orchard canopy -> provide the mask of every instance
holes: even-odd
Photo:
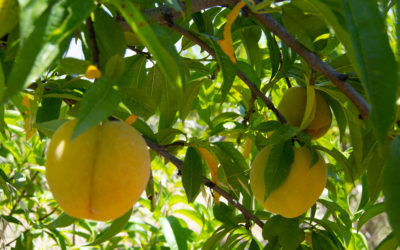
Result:
[[[9,249],[61,249],[86,247],[100,249],[395,249],[400,245],[400,115],[399,110],[400,2],[392,0],[67,0],[0,0],[0,246]],[[135,128],[143,138],[151,161],[151,173],[139,200],[119,217],[103,222],[75,217],[65,211],[53,193],[46,177],[46,154],[51,137],[60,126],[72,119],[77,120],[71,137],[72,143],[96,125],[118,120]],[[101,180],[102,184],[110,186],[131,179],[121,173],[116,180],[112,174]],[[304,94],[286,99],[282,98],[287,90],[301,88]],[[77,182],[61,175],[58,184]],[[81,198],[78,187],[70,190],[77,200]],[[102,156],[119,154],[110,149],[102,152]],[[80,159],[89,153],[84,150],[76,150]],[[92,183],[90,179],[75,184]]]

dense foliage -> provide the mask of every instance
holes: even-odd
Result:
[[[97,0],[0,0],[0,240],[2,247],[24,249],[57,247],[62,248],[89,246],[102,249],[126,248],[139,249],[370,249],[395,249],[400,244],[400,161],[398,64],[400,53],[399,2],[392,0],[266,0],[260,1],[214,0]],[[66,121],[75,118],[79,119],[74,131],[75,137],[104,120],[122,120],[133,126],[142,134],[150,148],[152,175],[145,191],[137,204],[122,217],[106,223],[74,218],[64,213],[54,200],[45,179],[46,145],[57,128]],[[303,215],[290,219],[269,212],[256,202],[249,183],[251,162],[266,145],[273,145],[274,158],[268,163],[273,169],[263,177],[270,192],[284,182],[291,162],[287,160],[292,148],[284,145],[305,146],[322,155],[328,167],[328,179],[325,190],[314,206]],[[285,90],[299,85],[308,89],[304,122],[298,127],[289,126],[276,108]],[[333,113],[333,124],[324,136],[315,140],[303,130],[313,115],[313,105],[316,91],[326,99]]]

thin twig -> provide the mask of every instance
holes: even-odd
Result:
[[[98,66],[99,64],[99,49],[96,40],[96,36],[95,34],[93,22],[90,17],[88,17],[86,23],[87,21],[87,27],[89,32],[90,42],[91,40],[92,49],[93,63]]]
[[[310,67],[316,71],[321,73],[326,77],[342,91],[355,105],[363,118],[367,118],[370,113],[370,105],[347,81],[347,76],[340,73],[335,70],[326,63],[322,61],[319,57],[310,51],[293,37],[293,36],[269,14],[258,14],[253,12],[249,9],[245,10],[250,13],[283,42],[292,49],[304,59]],[[175,19],[181,17],[181,12],[176,11],[166,6],[162,6],[154,9],[145,10],[145,13],[153,20],[162,25],[168,25],[169,20],[165,20],[165,13],[169,13],[170,18]],[[194,13],[211,7],[233,5],[241,0],[192,0],[191,12]],[[185,3],[180,3],[182,10],[186,11]]]
[[[286,123],[286,119],[283,116],[276,108],[272,102],[272,101],[267,98],[252,81],[251,81],[238,69],[236,73],[239,78],[249,87],[253,94],[261,99],[265,104],[276,116],[281,123],[284,124]],[[188,30],[174,23],[172,24],[168,24],[170,25],[166,26],[172,29],[194,42],[198,45],[204,50],[206,51],[216,59],[216,55],[215,51],[199,38]]]
[[[271,15],[267,14],[258,14],[248,10],[256,19],[279,38],[283,42],[292,49],[305,60],[310,67],[314,70],[321,73],[326,77],[342,91],[355,105],[363,118],[368,118],[370,111],[370,106],[368,102],[347,82],[347,76],[340,73],[333,69],[333,68],[323,61],[315,54],[309,50],[303,45],[294,37],[288,33],[286,29],[274,19]]]
[[[291,89],[292,85],[290,81],[289,77],[285,77],[285,80],[289,89],[290,87]]]
[[[147,52],[141,51],[143,50],[138,49],[134,46],[128,46],[129,49],[133,51],[137,54],[145,55],[145,56],[147,59],[151,59],[151,54]]]
[[[264,224],[262,221],[249,211],[242,205],[237,201],[227,192],[221,188],[219,187],[213,182],[209,179],[205,177],[204,176],[202,181],[204,185],[212,189],[216,192],[220,194],[222,196],[230,203],[240,211],[241,211],[244,216],[253,220],[256,224],[262,228],[263,228]],[[148,146],[153,150],[175,165],[178,169],[180,171],[182,171],[183,163],[183,161],[166,151],[164,147],[157,144],[148,139],[145,139]]]

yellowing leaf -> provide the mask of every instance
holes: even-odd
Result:
[[[130,116],[125,119],[125,123],[129,124],[130,125],[136,122],[138,117],[139,116],[137,116],[133,114],[130,115]]]
[[[314,86],[308,85],[307,86],[307,97],[306,106],[302,122],[301,121],[300,130],[306,129],[305,128],[311,123],[315,116],[316,108],[316,99]]]
[[[32,97],[31,97],[27,94],[25,94],[21,103],[21,104],[27,109],[23,111],[24,121],[25,121],[24,128],[26,135],[26,140],[29,140],[36,132],[36,131],[32,125],[34,117],[33,118],[31,106],[31,101]]]
[[[30,109],[31,105],[30,107],[30,99],[31,99],[28,94],[25,94],[21,103],[22,105],[28,109]]]
[[[219,40],[218,39],[218,43],[224,52],[228,55],[232,62],[236,64],[236,60],[234,55],[234,51],[232,38],[231,31],[231,27],[233,23],[237,17],[240,11],[245,5],[246,4],[242,1],[235,6],[227,16],[227,21],[225,25],[223,33],[225,39]]]
[[[0,0],[0,37],[2,37],[9,32],[14,29],[18,22],[19,11],[18,4],[17,0]]]
[[[245,143],[243,152],[243,156],[246,160],[248,158],[252,149],[253,142],[252,142],[251,138],[247,137],[246,136]]]
[[[212,180],[217,186],[219,186],[218,167],[218,162],[213,154],[211,154],[209,150],[206,149],[201,147],[197,147],[197,148],[201,154],[202,157],[206,163],[209,169],[211,174]],[[219,206],[219,197],[220,197],[219,193],[216,193],[215,191],[214,196],[216,201]]]
[[[96,79],[101,77],[101,71],[96,67],[98,66],[93,65],[89,65],[86,71],[85,76],[86,78],[91,79]]]

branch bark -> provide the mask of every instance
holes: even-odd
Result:
[[[330,66],[319,58],[317,55],[310,51],[303,45],[294,37],[288,33],[286,29],[275,20],[271,15],[267,14],[258,14],[248,10],[257,20],[278,37],[288,46],[292,49],[306,61],[312,69],[323,74],[326,77],[342,91],[355,105],[363,118],[368,118],[370,111],[370,106],[366,100],[347,82],[347,76],[340,73],[335,70]]]
[[[203,180],[202,181],[204,185],[212,189],[226,199],[230,203],[240,211],[241,211],[244,216],[252,220],[259,226],[263,228],[264,224],[262,221],[244,207],[237,201],[227,192],[218,186],[213,182],[209,179],[203,176]],[[150,140],[145,138],[147,145],[153,150],[172,163],[177,167],[179,171],[182,171],[183,161],[179,159],[165,150],[163,146],[157,144]]]
[[[278,111],[274,105],[271,100],[268,99],[258,88],[255,84],[251,81],[238,69],[236,73],[239,78],[248,86],[254,95],[260,98],[271,111],[275,114],[277,118],[282,124],[286,124],[286,120],[282,114]],[[216,55],[215,51],[194,34],[180,26],[174,23],[168,23],[164,26],[166,26],[177,32],[194,42],[198,45],[204,50],[206,51],[216,59]]]
[[[321,73],[340,89],[355,105],[363,118],[368,118],[370,111],[370,105],[347,81],[347,77],[334,69],[324,62],[316,55],[304,46],[281,25],[269,14],[257,14],[248,9],[247,9],[258,21],[278,37],[287,45],[303,58],[310,66],[314,70]],[[144,11],[153,20],[162,25],[168,25],[169,20],[165,18],[167,14],[170,18],[175,19],[181,17],[181,13],[165,6],[161,7]],[[211,7],[233,5],[241,0],[192,0],[192,7],[190,11],[194,13]],[[185,4],[181,3],[181,7],[185,12],[187,11]]]

